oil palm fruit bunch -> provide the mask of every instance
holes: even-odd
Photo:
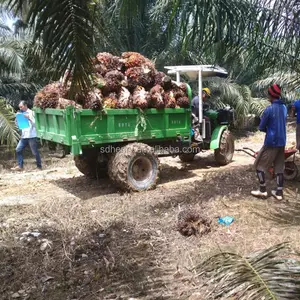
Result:
[[[105,96],[109,96],[107,95],[113,92],[118,93],[119,93],[123,85],[127,86],[127,80],[126,82],[124,74],[119,71],[115,70],[114,71],[110,71],[107,73],[106,74],[104,78],[104,85],[101,90]]]
[[[108,72],[114,70],[116,70],[121,71],[123,67],[123,63],[118,56],[114,56],[110,53],[105,52],[101,52],[96,55],[96,59],[93,60],[94,67],[94,71],[98,73],[103,76]]]
[[[180,97],[176,99],[176,101],[177,105],[181,108],[188,108],[190,104],[189,99],[188,97],[184,96],[185,97]]]
[[[100,89],[95,88],[95,89],[87,93],[86,97],[85,95],[84,108],[87,109],[91,109],[97,111],[102,110],[103,108],[102,98],[102,94]]]
[[[100,75],[104,76],[108,71],[107,67],[101,64],[98,63],[93,66],[94,70],[95,73]]]
[[[58,106],[58,102],[59,98],[66,98],[68,91],[60,82],[55,82],[50,84],[49,84],[42,88],[35,96],[34,101],[34,105],[43,109],[50,108],[55,108]]]
[[[103,98],[103,108],[109,109],[113,109],[117,107],[118,100],[117,98],[117,94],[115,93],[110,93],[108,96]]]
[[[187,96],[188,91],[187,93],[187,85],[184,83],[182,82],[178,84],[178,86]]]
[[[211,221],[208,220],[200,215],[200,213],[191,209],[181,211],[178,215],[177,228],[177,230],[184,236],[200,235],[201,236],[208,233],[211,229]]]
[[[163,89],[160,85],[155,85],[152,89],[151,87],[150,94],[151,98],[150,107],[154,108],[161,109],[165,107],[165,105],[163,97],[164,90]]]
[[[176,108],[177,105],[176,100],[174,96],[174,95],[173,91],[165,91],[163,94],[164,101],[166,109],[167,108]]]
[[[106,81],[103,76],[97,73],[96,74],[92,74],[90,77],[91,81],[93,82],[93,86],[98,88],[100,89],[106,85]]]
[[[148,68],[152,71],[156,70],[154,65],[150,60],[139,53],[135,52],[123,52],[121,56],[121,61],[123,62],[126,69],[136,67],[143,67],[143,66]]]
[[[184,91],[175,83],[173,83],[173,87],[172,89],[174,96],[176,100],[177,105],[182,108],[186,108],[189,107],[189,99]]]
[[[125,74],[127,78],[128,84],[128,89],[132,91],[138,86],[141,86],[148,90],[154,85],[154,78],[153,73],[149,68],[145,67],[133,67],[126,70]]]
[[[161,85],[163,84],[163,80],[166,75],[165,73],[156,71],[154,74],[154,84],[157,85]]]
[[[130,92],[127,88],[123,87],[122,88],[118,98],[117,107],[120,108],[132,108],[132,96]]]
[[[172,89],[173,85],[172,86],[172,81],[171,77],[170,77],[166,75],[166,76],[163,77],[162,84],[161,84],[163,88],[165,91],[170,90]]]
[[[140,86],[137,86],[133,93],[133,107],[136,108],[144,109],[148,108],[151,98],[150,94],[146,91],[144,87]]]
[[[56,108],[60,109],[64,109],[68,106],[73,106],[77,109],[81,109],[83,107],[75,102],[76,101],[66,99],[64,98],[59,98],[57,107]]]

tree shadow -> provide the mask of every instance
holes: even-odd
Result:
[[[230,199],[236,199],[237,197],[242,200],[250,196],[251,197],[250,193],[253,188],[257,188],[258,182],[255,173],[252,169],[252,165],[245,166],[240,166],[233,169],[225,169],[222,171],[203,173],[203,177],[185,185],[182,185],[180,190],[176,194],[172,194],[167,198],[153,206],[151,206],[151,210],[155,211],[158,210],[168,210],[178,206],[179,205],[187,205],[204,204],[215,199],[217,197],[222,197],[226,196]],[[261,201],[254,198],[253,198],[253,201]]]
[[[289,191],[285,193],[285,200],[281,203],[277,203],[271,206],[269,210],[262,213],[259,211],[255,211],[256,214],[261,217],[284,227],[289,226],[300,226],[300,197],[297,190],[295,192]]]
[[[13,245],[0,248],[1,259],[0,264],[0,278],[2,283],[0,289],[1,299],[10,299],[10,292],[22,290],[32,299],[49,299],[53,300],[66,299],[125,299],[117,297],[123,296],[132,297],[140,297],[147,296],[151,299],[162,299],[161,294],[164,289],[163,277],[170,275],[159,266],[158,257],[161,250],[161,244],[152,239],[151,234],[129,223],[115,222],[104,228],[91,228],[89,233],[79,238],[68,235],[64,232],[58,231],[50,227],[45,227],[40,230],[41,238],[45,238],[52,243],[45,251],[40,250],[41,245],[36,238],[29,242],[17,242]]]

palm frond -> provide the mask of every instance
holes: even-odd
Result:
[[[6,75],[11,74],[21,74],[23,69],[24,56],[22,51],[24,46],[27,43],[24,41],[22,41],[12,37],[5,37],[0,39],[0,64],[2,68],[1,73]]]
[[[270,103],[269,102],[269,101],[263,98],[252,98],[250,102],[250,106],[249,111],[250,114],[253,114],[259,117],[261,116],[263,112]]]
[[[15,116],[13,109],[10,105],[7,104],[5,99],[4,98],[0,98],[0,140],[1,144],[6,144],[10,146],[14,145],[17,143],[19,136],[14,120]]]
[[[265,0],[243,1],[228,0],[222,1],[214,0],[210,1],[202,0],[179,1],[165,0],[159,2],[152,10],[152,15],[157,18],[163,15],[169,15],[168,29],[170,40],[176,35],[181,37],[182,52],[192,47],[198,50],[201,54],[217,43],[222,42],[224,46],[218,48],[216,59],[221,56],[225,45],[230,53],[235,54],[247,50],[246,55],[255,53],[255,59],[265,65],[267,61],[271,65],[284,65],[286,62],[291,68],[298,59],[299,47],[297,41],[297,34],[299,27],[298,3],[294,0],[274,1]]]
[[[280,84],[283,89],[283,96],[289,100],[294,100],[298,93],[298,91],[300,87],[300,83],[299,76],[297,72],[289,72],[291,71],[271,73],[267,71],[266,72],[268,75],[265,77],[256,81],[252,84],[252,89],[259,91],[261,94],[266,91],[269,86],[275,83]]]
[[[256,253],[245,257],[239,254],[226,252],[214,255],[204,262],[199,265],[195,268],[199,276],[204,276],[209,277],[207,283],[212,287],[212,291],[206,295],[205,299],[209,299],[209,296],[213,296],[213,299],[221,298],[226,299],[232,298],[242,300],[255,300],[260,299],[269,300],[282,299],[280,300],[291,299],[298,299],[300,296],[300,262],[298,261],[291,265],[290,259],[284,258],[288,250],[288,243],[282,243]]]
[[[42,39],[43,43],[43,49],[46,55],[52,58],[59,76],[62,76],[67,69],[70,69],[73,76],[71,89],[85,89],[90,85],[90,80],[88,75],[91,68],[91,60],[93,48],[93,25],[98,20],[94,20],[91,7],[88,1],[74,0],[64,0],[42,1],[35,0],[30,2],[30,9],[28,13],[28,22],[31,26],[35,26],[35,31],[34,40]],[[9,7],[18,10],[22,9],[23,1],[19,0],[9,0]]]

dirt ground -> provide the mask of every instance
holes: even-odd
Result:
[[[210,151],[197,156],[194,162],[187,164],[181,163],[178,158],[161,158],[163,166],[160,182],[156,190],[139,193],[120,193],[108,180],[94,181],[88,180],[76,169],[70,156],[63,159],[50,158],[43,154],[44,171],[32,171],[33,161],[29,159],[24,173],[11,173],[7,168],[14,163],[13,158],[3,160],[0,178],[0,299],[64,299],[68,300],[91,299],[214,299],[203,296],[209,287],[202,285],[205,279],[197,277],[191,269],[206,258],[220,251],[236,251],[244,255],[289,240],[293,247],[300,250],[299,218],[285,214],[287,207],[298,200],[299,179],[285,183],[285,201],[280,203],[272,198],[261,200],[251,197],[250,190],[257,187],[257,181],[252,168],[253,158],[236,151],[232,164],[218,168]],[[203,236],[184,237],[176,230],[177,214],[187,207],[199,212],[212,222],[211,231]],[[258,151],[263,141],[263,134],[250,134],[236,139],[236,148],[248,146]],[[234,216],[234,222],[228,227],[218,224],[218,216]],[[289,137],[289,145],[294,140],[294,133],[291,127]],[[270,181],[270,186],[274,187],[276,182]],[[300,169],[299,155],[296,161]]]

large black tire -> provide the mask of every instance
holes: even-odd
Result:
[[[96,179],[108,177],[108,162],[98,162],[98,154],[97,149],[84,149],[82,155],[78,155],[74,156],[74,159],[75,165],[79,171],[85,175],[87,177],[92,179]]]
[[[194,153],[183,153],[179,155],[179,159],[183,162],[189,162],[193,161],[196,154]]]
[[[142,143],[132,143],[125,146],[110,158],[108,166],[108,173],[111,180],[120,188],[127,191],[142,191],[155,188],[159,177],[160,170],[159,159],[150,146]]]
[[[234,153],[235,148],[234,145],[234,139],[230,131],[229,130],[225,130],[222,134],[219,148],[215,150],[214,154],[215,156],[215,160],[216,160],[218,164],[223,166],[229,164],[232,160]]]
[[[294,180],[298,175],[298,169],[296,165],[293,161],[288,161],[286,162],[285,163],[285,168],[284,173],[283,175],[285,180]]]

